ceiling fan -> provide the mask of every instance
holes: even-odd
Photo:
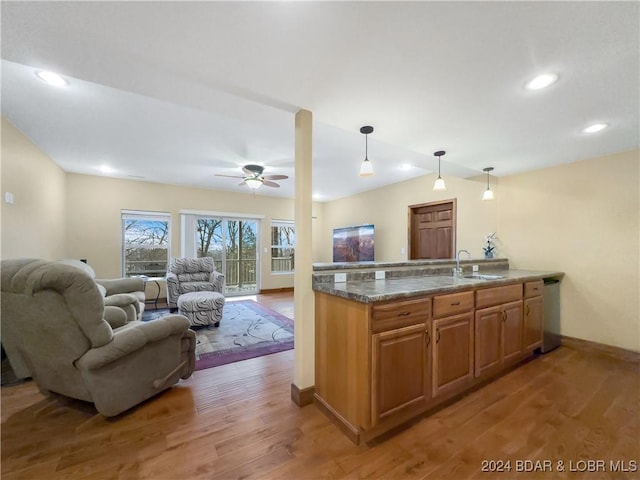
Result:
[[[255,190],[262,185],[270,187],[278,188],[281,186],[272,180],[281,180],[288,179],[288,175],[262,175],[264,168],[263,166],[250,164],[242,167],[242,169],[247,176],[240,176],[216,174],[216,176],[231,178],[241,178],[244,180],[238,185],[247,185],[250,189]]]

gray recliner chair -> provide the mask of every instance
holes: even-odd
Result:
[[[123,309],[104,305],[104,299],[95,281],[85,272],[70,265],[34,259],[18,259],[1,261],[1,305],[2,343],[16,375],[20,378],[31,376],[43,393],[53,392],[94,403],[98,411],[105,416],[114,416],[159,393],[192,374],[195,364],[195,333],[190,330],[187,318],[180,315],[170,315],[148,322],[135,321],[127,322]]]
[[[105,306],[117,306],[123,309],[127,315],[128,321],[141,320],[145,307],[145,287],[143,279],[139,277],[108,279],[96,279],[95,272],[91,266],[77,259],[62,259],[57,261],[80,269],[84,271],[95,280],[105,300]]]
[[[203,257],[201,258],[171,258],[168,268],[167,277],[167,300],[168,306],[172,311],[178,308],[177,302],[180,295],[193,292],[210,291],[223,294],[225,276],[216,270],[212,257]]]

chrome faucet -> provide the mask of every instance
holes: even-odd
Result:
[[[471,255],[469,251],[462,249],[457,252],[456,259],[456,267],[454,270],[454,275],[457,276],[462,276],[462,269],[460,266],[460,254],[464,252],[468,255],[468,259],[471,259]]]

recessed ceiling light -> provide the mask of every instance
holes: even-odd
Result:
[[[114,172],[114,169],[106,165],[102,165],[97,168],[101,171],[101,172],[106,174]]]
[[[609,125],[605,123],[596,123],[587,127],[582,130],[583,133],[595,133],[603,130],[607,128]]]
[[[313,193],[312,198],[315,200],[320,200],[322,197],[322,195],[318,193]]]
[[[401,169],[404,170],[410,170],[412,167],[412,165],[407,163],[403,163],[401,166]]]
[[[537,90],[545,88],[556,82],[558,78],[558,75],[550,73],[542,74],[537,76],[528,82],[525,86],[528,90]]]
[[[36,76],[41,80],[53,86],[62,87],[68,85],[69,82],[63,77],[56,73],[48,71],[36,71]]]

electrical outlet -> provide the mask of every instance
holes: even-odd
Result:
[[[375,274],[375,278],[376,280],[380,280],[385,279],[385,271],[376,271]]]
[[[474,272],[478,272],[479,270],[479,266],[476,264],[472,266],[472,271]]]
[[[14,203],[14,197],[13,193],[7,191],[6,193],[5,191],[5,202],[8,204],[13,205]]]
[[[347,274],[345,273],[336,273],[334,276],[334,283],[343,283],[347,281]]]

